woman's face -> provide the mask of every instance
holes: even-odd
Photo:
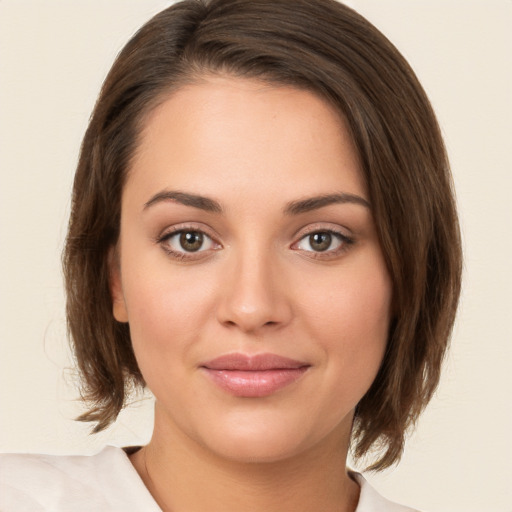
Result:
[[[377,238],[357,155],[343,121],[326,102],[309,92],[247,80],[217,77],[177,90],[149,116],[123,192],[119,262],[111,267],[115,319],[128,322],[139,367],[156,400],[155,433],[189,440],[221,456],[237,460],[268,461],[290,457],[317,446],[347,444],[354,408],[373,382],[384,354],[390,318],[391,283]]]

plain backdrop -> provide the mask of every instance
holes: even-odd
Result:
[[[512,0],[354,0],[349,3],[381,29],[404,54],[418,74],[437,111],[452,162],[464,239],[465,265],[463,297],[444,376],[436,396],[410,438],[400,465],[379,475],[367,475],[371,482],[386,496],[428,512],[512,512],[512,410],[511,406],[512,318],[512,134]],[[101,84],[117,52],[142,23],[170,3],[160,0],[0,0],[0,443],[0,451],[94,454],[105,444],[132,445],[147,442],[151,431],[152,402],[149,397],[140,396],[109,431],[96,436],[88,436],[88,427],[72,420],[81,411],[66,336],[60,258],[67,221],[71,183],[81,138]]]

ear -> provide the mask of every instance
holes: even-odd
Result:
[[[114,246],[110,248],[108,255],[109,277],[109,284],[113,307],[113,315],[116,320],[124,323],[128,322],[128,315],[122,287],[120,263],[117,248]]]

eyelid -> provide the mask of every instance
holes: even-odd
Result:
[[[155,242],[159,243],[158,242],[174,234],[185,231],[190,231],[199,232],[207,236],[213,240],[220,245],[218,238],[211,228],[201,223],[188,222],[184,222],[177,224],[164,228],[155,238]]]
[[[355,239],[353,235],[345,232],[350,230],[331,223],[315,223],[300,230],[295,236],[295,240],[290,248],[301,252],[309,257],[317,259],[327,259],[336,257],[347,250],[349,246],[355,243]],[[329,233],[336,237],[341,241],[340,246],[334,249],[323,251],[312,251],[298,248],[298,245],[307,237],[315,233]]]
[[[182,223],[167,227],[154,239],[155,243],[161,246],[166,253],[175,258],[185,260],[192,260],[206,257],[211,251],[215,251],[223,247],[216,236],[209,227],[199,223]],[[337,224],[329,223],[314,223],[298,230],[294,236],[294,241],[290,246],[291,249],[306,253],[310,257],[318,259],[326,259],[335,257],[347,250],[349,246],[356,242],[353,235],[347,229]],[[174,250],[169,246],[164,246],[164,242],[176,235],[187,231],[200,233],[211,240],[215,247],[193,251],[182,251]],[[317,251],[301,249],[296,246],[305,238],[313,233],[329,233],[336,237],[340,240],[340,246],[334,249],[329,249],[325,251]]]
[[[165,252],[172,257],[182,260],[191,260],[206,257],[208,253],[222,248],[222,244],[218,241],[216,236],[211,233],[211,229],[203,225],[199,225],[195,223],[183,223],[167,227],[154,239],[154,242],[162,247]],[[175,250],[170,247],[170,245],[164,245],[170,238],[184,232],[197,232],[208,238],[215,247],[204,249],[200,249],[196,251]]]
[[[318,232],[328,232],[340,235],[341,237],[349,239],[353,239],[354,238],[352,234],[349,229],[334,223],[328,222],[323,223],[314,223],[302,228],[296,232],[293,238],[297,240],[301,239],[306,236]]]

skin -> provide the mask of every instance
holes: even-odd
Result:
[[[377,237],[358,157],[343,120],[326,102],[310,92],[231,77],[211,77],[176,91],[149,115],[123,192],[120,240],[112,258],[111,281],[115,319],[129,323],[135,354],[143,376],[156,398],[154,435],[148,445],[131,457],[134,465],[163,511],[337,510],[354,511],[360,489],[348,475],[345,464],[354,409],[375,378],[385,351],[393,290]],[[205,361],[234,352],[249,354],[273,353],[308,363],[309,368],[297,381],[268,396],[256,398],[236,397],[217,386],[200,368]],[[360,199],[314,207],[308,211],[290,212],[290,203],[333,194],[350,194]],[[183,197],[163,197],[176,191],[207,197],[218,203],[222,213],[180,203]],[[180,244],[180,230],[206,233],[199,251],[190,252]],[[327,250],[319,251],[310,233],[334,232]]]

